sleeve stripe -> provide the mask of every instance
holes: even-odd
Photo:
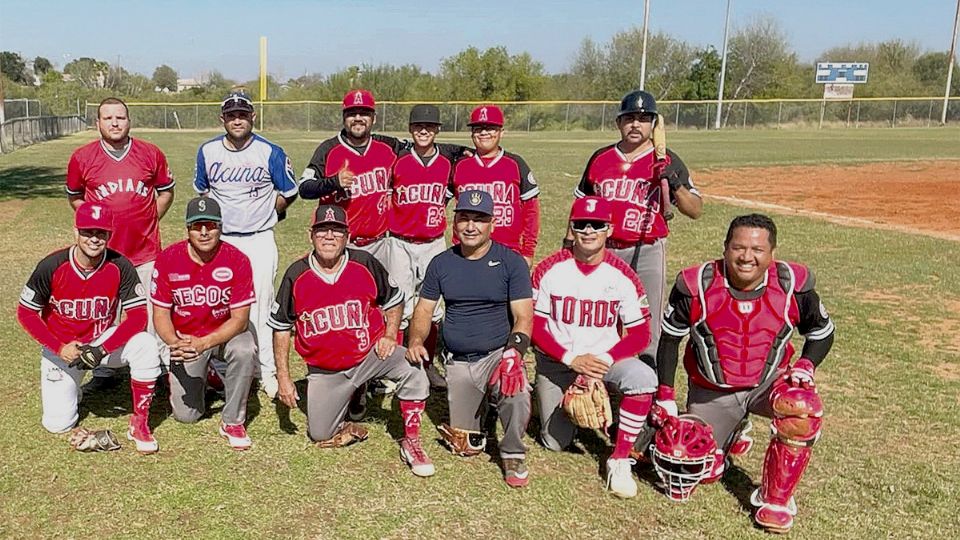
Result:
[[[531,199],[539,195],[540,191],[539,187],[535,187],[520,195],[520,199],[524,201]]]
[[[404,301],[404,297],[403,292],[397,289],[397,293],[387,301],[385,305],[381,306],[382,310],[387,310],[403,303]]]
[[[126,301],[121,304],[124,309],[129,309],[134,307],[138,307],[142,305],[147,305],[147,300],[143,297],[139,297],[134,299]]]
[[[257,300],[253,299],[250,299],[236,303],[231,303],[229,307],[231,308],[229,309],[235,309],[247,306],[252,304]]]
[[[176,183],[177,182],[173,181],[168,184],[163,186],[156,186],[155,189],[157,191],[166,191],[172,189],[175,185]]]
[[[285,331],[289,330],[294,326],[291,324],[283,323],[278,321],[272,317],[267,320],[267,326],[279,331]]]
[[[65,192],[70,195],[80,195],[84,192],[81,190],[76,191],[72,190],[68,187],[65,187]]]
[[[289,190],[280,192],[282,196],[288,198],[293,196],[294,195],[298,194],[298,185],[294,182],[292,186]]]
[[[672,325],[665,319],[662,322],[661,327],[662,331],[671,335],[678,337],[683,337],[687,335],[689,329],[682,329]]]
[[[549,318],[550,314],[549,311],[544,311],[536,309],[535,310],[535,314],[543,316],[545,318]]]
[[[629,322],[623,322],[622,325],[624,328],[628,328],[640,325],[649,319],[649,315],[648,317],[642,317],[639,319],[634,320]]]
[[[167,309],[172,308],[172,302],[170,303],[163,302],[158,300],[154,298],[151,298],[151,303]]]
[[[574,196],[577,198],[582,198],[586,196],[586,194],[579,187],[575,187],[574,192]]]
[[[833,333],[835,329],[835,326],[831,319],[827,321],[828,324],[822,328],[810,332],[805,335],[805,339],[817,341],[824,339]]]
[[[21,298],[19,302],[20,304],[29,309],[40,312],[43,308],[43,306],[29,302]]]

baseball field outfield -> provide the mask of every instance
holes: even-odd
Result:
[[[156,401],[150,420],[162,449],[155,456],[138,456],[130,444],[116,453],[82,454],[70,450],[65,436],[47,434],[40,425],[39,346],[19,328],[14,315],[20,289],[41,257],[72,241],[72,217],[61,186],[70,152],[95,136],[90,132],[0,155],[0,241],[4,270],[0,276],[0,537],[84,537],[537,538],[759,538],[765,535],[751,525],[749,496],[759,481],[768,422],[755,419],[756,447],[717,484],[701,486],[687,504],[672,503],[656,490],[650,466],[637,466],[641,493],[633,500],[619,500],[604,492],[600,471],[609,449],[600,435],[583,432],[573,452],[550,454],[529,439],[531,486],[521,491],[509,489],[489,456],[455,459],[434,442],[434,428],[445,408],[443,396],[431,396],[423,430],[438,473],[430,479],[415,478],[399,459],[394,437],[403,430],[390,402],[375,402],[367,421],[371,439],[351,448],[321,451],[308,444],[302,411],[285,411],[258,393],[250,396],[248,431],[255,444],[249,452],[234,453],[216,433],[220,401],[198,425],[175,423],[164,396]],[[669,252],[670,272],[719,255],[727,223],[734,216],[756,207],[774,216],[780,228],[779,257],[805,262],[816,271],[819,291],[837,326],[835,346],[816,376],[827,409],[824,432],[796,496],[800,511],[792,535],[796,538],[960,537],[960,246],[960,128],[879,130],[670,132],[670,146],[684,158],[707,199],[701,220],[674,219]],[[540,259],[558,247],[574,188],[588,155],[616,135],[610,132],[505,134],[503,145],[527,159],[543,190]],[[165,244],[183,238],[182,215],[188,201],[197,146],[216,132],[142,132],[132,131],[164,149],[178,181],[175,204],[161,225]],[[81,425],[125,433],[131,398],[125,387],[85,399],[81,406]],[[312,203],[299,201],[278,229],[281,269],[308,250],[306,229]],[[324,133],[265,133],[287,149],[299,173]],[[467,143],[465,136],[441,136],[441,140]],[[293,361],[295,374],[304,375],[303,362]]]

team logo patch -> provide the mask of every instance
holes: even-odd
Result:
[[[188,281],[190,278],[190,274],[184,274],[172,273],[168,275],[168,280],[172,282]]]
[[[144,287],[142,283],[137,283],[135,286],[135,293],[138,297],[142,297],[146,296]]]
[[[156,279],[159,275],[159,272],[155,267],[152,272],[152,278]]]
[[[532,172],[530,172],[527,177],[527,181],[532,185],[536,186],[537,182]]]
[[[156,296],[158,288],[157,282],[155,278],[154,280],[151,280],[151,296]]]
[[[224,267],[220,267],[212,271],[211,275],[215,281],[224,282],[231,280],[233,276],[233,272],[230,268]]]
[[[271,314],[276,314],[278,313],[280,308],[280,304],[278,302],[274,301],[271,306]]]
[[[738,302],[738,311],[742,314],[748,314],[753,311],[754,307],[752,302]]]
[[[487,122],[488,120],[488,111],[487,107],[482,107],[480,110],[478,119],[478,123],[483,122]]]
[[[289,157],[288,157],[285,162],[285,170],[287,174],[290,178],[294,178],[294,176],[295,176],[293,167]]]
[[[482,194],[478,192],[473,192],[475,193],[471,193],[469,201],[471,205],[476,206],[478,206],[482,201]]]
[[[595,199],[588,199],[586,202],[586,209],[587,211],[592,213],[596,210],[597,202]]]
[[[335,212],[331,209],[327,209],[324,217],[324,221],[330,222],[334,222],[339,221],[336,219]]]
[[[363,105],[363,97],[362,92],[358,91],[355,93],[353,105]]]
[[[650,306],[648,298],[645,294],[639,300],[640,305],[642,310],[644,308],[649,310]]]
[[[29,286],[25,285],[22,290],[20,295],[20,299],[26,302],[34,303],[34,298],[36,297],[36,293]]]
[[[820,301],[819,308],[820,313],[822,317],[822,318],[827,319],[829,318],[829,315],[823,303],[821,302]]]
[[[668,303],[665,309],[663,316],[664,319],[670,319],[674,311],[674,309],[673,305]]]
[[[91,205],[91,212],[93,219],[99,220],[101,217],[102,207],[98,205]]]

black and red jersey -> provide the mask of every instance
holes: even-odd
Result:
[[[334,274],[327,274],[320,271],[313,253],[296,261],[287,269],[281,282],[268,324],[274,330],[296,332],[295,348],[309,366],[327,370],[345,370],[359,364],[385,333],[385,321],[383,311],[403,304],[403,294],[390,280],[386,270],[373,256],[361,250],[347,249],[340,269]]]
[[[500,149],[496,155],[490,158],[482,158],[478,155],[458,161],[455,166],[449,190],[449,198],[455,198],[467,190],[479,190],[489,192],[494,200],[495,226],[491,238],[526,257],[532,257],[535,253],[539,232],[539,203],[537,199],[540,191],[533,174],[523,159],[519,156]]]
[[[61,345],[74,341],[90,344],[115,323],[120,308],[126,311],[141,307],[145,316],[146,297],[144,289],[131,262],[116,251],[107,248],[98,266],[91,270],[85,270],[76,263],[74,254],[77,246],[57,250],[40,261],[21,292],[19,302],[20,306],[37,313],[48,331]],[[136,331],[144,331],[147,317],[143,316],[143,326]]]
[[[613,228],[611,239],[618,242],[634,244],[640,242],[647,243],[668,236],[669,228],[663,214],[660,172],[673,161],[679,160],[678,156],[669,149],[662,163],[657,161],[654,147],[630,160],[614,143],[597,150],[589,159],[580,182],[574,192],[576,197],[595,195],[611,201],[613,216]],[[687,188],[696,193],[688,176],[682,180]]]
[[[428,241],[443,236],[447,225],[446,214],[446,204],[449,199],[447,189],[452,169],[451,160],[437,151],[430,158],[421,158],[415,151],[404,151],[398,158],[393,167],[393,194],[389,217],[389,230],[392,235],[410,239]]]

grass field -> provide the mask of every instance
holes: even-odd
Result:
[[[152,422],[162,451],[151,457],[139,457],[128,444],[115,454],[79,454],[69,450],[65,437],[47,434],[39,424],[38,346],[18,327],[14,315],[19,290],[41,256],[72,241],[72,218],[61,187],[70,152],[94,135],[83,134],[30,147],[0,157],[0,243],[6,270],[0,276],[0,348],[2,355],[0,426],[0,537],[76,537],[98,535],[126,537],[535,538],[743,538],[764,536],[751,525],[748,497],[759,481],[767,421],[756,421],[758,446],[717,484],[700,487],[688,505],[673,504],[654,489],[652,471],[639,467],[641,494],[625,502],[604,493],[599,469],[609,451],[598,435],[583,433],[577,452],[550,454],[530,440],[531,486],[521,491],[509,490],[489,457],[458,460],[433,443],[426,445],[437,466],[435,478],[414,478],[398,458],[393,439],[402,429],[388,402],[372,407],[369,441],[347,449],[320,451],[308,444],[303,413],[282,411],[259,394],[250,397],[248,426],[255,447],[247,453],[233,453],[216,433],[217,411],[194,426],[173,422],[164,399],[155,402]],[[802,260],[818,272],[818,288],[837,325],[836,344],[817,377],[827,410],[824,433],[796,496],[800,509],[794,538],[960,537],[960,337],[960,255],[955,242],[919,236],[843,226],[795,216],[775,216],[780,227],[780,258]],[[671,144],[694,171],[734,166],[946,159],[960,161],[960,129],[683,132],[671,135]],[[540,259],[558,245],[572,190],[591,151],[614,137],[609,133],[506,134],[503,146],[526,157],[542,188],[543,222]],[[708,202],[701,220],[676,219],[670,245],[670,272],[718,255],[727,223],[741,208]],[[182,238],[182,214],[190,189],[196,146],[215,132],[135,132],[164,149],[179,182],[175,205],[162,225],[165,243]],[[83,401],[82,424],[124,432],[130,408],[129,392],[120,390]],[[278,229],[282,268],[307,250],[305,229],[312,204],[300,201]],[[299,172],[324,133],[267,133],[288,150]],[[443,409],[443,401],[432,397],[423,429],[428,441]],[[955,192],[930,194],[959,200]],[[857,191],[852,186],[849,204],[856,205]]]

